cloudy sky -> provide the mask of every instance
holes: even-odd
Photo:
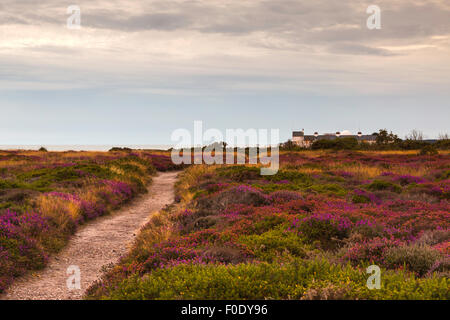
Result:
[[[403,136],[414,128],[421,129],[429,139],[449,131],[450,107],[450,2],[446,0],[333,1],[329,0],[90,0],[0,0],[0,144],[169,144],[172,131],[178,128],[193,129],[193,120],[203,120],[205,128],[279,128],[283,140],[289,138],[291,130],[303,128],[307,131],[332,132],[344,129],[369,133],[385,127]],[[373,3],[381,8],[381,30],[368,30],[366,8]],[[81,30],[67,29],[68,5],[78,5],[81,9]]]

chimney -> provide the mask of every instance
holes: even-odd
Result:
[[[340,132],[338,132],[340,131],[336,132],[336,136],[339,137],[340,136]]]

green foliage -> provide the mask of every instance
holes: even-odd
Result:
[[[443,139],[439,140],[433,145],[437,148],[442,150],[446,150],[450,149],[450,139]]]
[[[300,222],[297,228],[299,235],[301,235],[305,242],[309,243],[320,242],[321,247],[325,249],[333,249],[339,246],[342,242],[342,240],[348,238],[350,234],[350,230],[347,228],[343,228],[339,225],[339,221],[335,221],[331,219],[310,219],[307,221]]]
[[[279,170],[275,175],[267,176],[267,180],[274,181],[278,182],[284,180],[290,181],[294,183],[304,183],[309,184],[312,180],[310,176],[304,173],[294,170]]]
[[[371,201],[369,197],[365,195],[360,194],[356,194],[352,196],[352,203],[370,203]]]
[[[307,246],[297,234],[285,231],[284,228],[276,228],[259,235],[249,235],[240,237],[239,242],[243,243],[250,247],[253,251],[256,259],[268,262],[280,261],[280,256],[289,256],[304,257],[306,254]]]
[[[446,278],[435,278],[417,279],[413,276],[400,273],[396,274],[382,270],[382,288],[378,290],[369,290],[366,285],[368,275],[363,270],[355,269],[348,265],[344,266],[332,264],[325,260],[296,260],[290,263],[281,264],[275,263],[242,264],[234,265],[181,265],[165,269],[157,269],[144,278],[133,276],[123,281],[116,286],[109,289],[108,296],[99,297],[105,299],[123,299],[136,300],[159,299],[252,299],[256,300],[273,299],[302,299],[313,289],[327,288],[331,286],[343,288],[339,298],[346,299],[450,299],[448,288],[450,281]]]
[[[246,180],[257,179],[260,177],[260,169],[256,167],[240,166],[241,165],[237,166],[230,166],[218,168],[216,169],[219,175],[219,176],[226,177],[238,182],[241,182]]]
[[[391,268],[395,268],[405,266],[410,270],[416,273],[420,276],[425,275],[440,258],[440,253],[426,245],[419,245],[409,245],[391,248],[387,250],[385,257],[386,265]]]
[[[345,196],[348,192],[345,188],[337,184],[316,184],[311,186],[308,188],[319,193],[328,194],[332,194],[338,196]]]
[[[368,185],[365,186],[365,188],[371,191],[375,191],[386,190],[398,193],[402,193],[402,187],[398,185],[389,181],[381,180],[374,180],[373,182]]]
[[[437,155],[439,153],[437,149],[434,145],[430,144],[425,146],[420,150],[419,154],[422,155]]]
[[[380,145],[385,146],[389,144],[397,144],[401,142],[401,138],[400,140],[397,135],[393,134],[392,132],[388,133],[389,132],[385,129],[380,129],[378,134],[377,132],[376,143],[378,145]]]
[[[286,219],[280,216],[274,215],[270,215],[272,216],[266,216],[261,220],[260,220],[254,224],[252,229],[256,234],[260,234],[268,231],[276,227],[285,223],[286,223]]]
[[[403,141],[398,145],[404,150],[418,150],[426,146],[430,145],[429,143],[425,141],[408,139]]]
[[[347,150],[353,150],[358,148],[358,141],[356,138],[350,137],[338,137],[340,138],[330,139],[325,139],[317,140],[313,143],[311,147],[313,150],[324,149]]]
[[[13,181],[8,180],[0,179],[0,190],[5,189],[19,188],[20,186],[19,182]]]

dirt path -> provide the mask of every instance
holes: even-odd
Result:
[[[89,223],[80,229],[72,238],[66,248],[56,256],[50,258],[48,266],[43,270],[17,279],[4,295],[0,296],[0,299],[81,299],[83,292],[100,276],[102,266],[116,262],[125,253],[141,226],[146,223],[152,212],[158,211],[166,205],[172,203],[174,199],[174,185],[178,172],[162,173],[153,178],[153,182],[149,189],[149,193],[137,199],[127,206],[107,216],[101,217]],[[81,290],[68,290],[66,282],[68,278],[67,271],[68,266],[78,266],[81,272]]]

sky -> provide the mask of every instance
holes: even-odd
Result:
[[[450,105],[450,1],[386,0],[379,1],[283,0],[69,0],[0,0],[0,145],[141,144],[171,144],[171,132],[180,128],[192,130],[196,120],[202,121],[205,128],[229,129],[238,128],[279,128],[282,141],[291,137],[292,130],[305,129],[306,133],[344,131],[371,133],[385,127],[403,137],[412,129],[421,130],[427,138],[435,138],[441,133],[449,133]],[[81,9],[81,29],[67,29],[67,7],[75,4]],[[377,5],[381,10],[381,29],[368,30],[366,22],[370,15],[366,11],[369,5]]]

